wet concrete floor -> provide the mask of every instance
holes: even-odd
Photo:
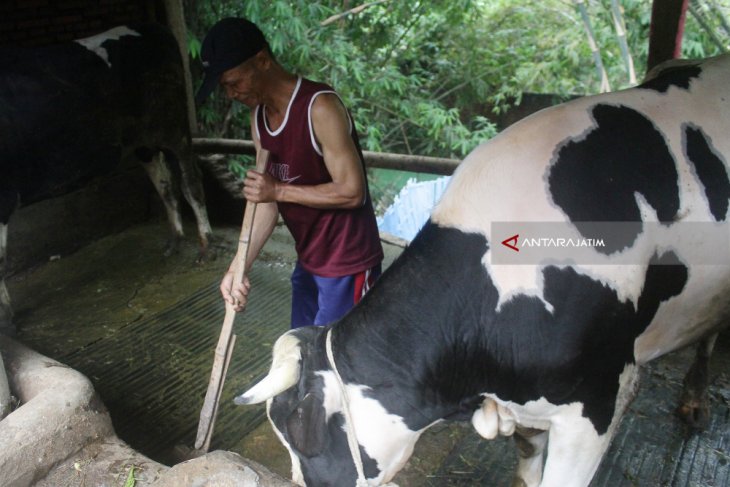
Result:
[[[110,411],[117,434],[136,449],[158,461],[173,464],[175,445],[192,446],[224,310],[216,287],[233,254],[239,228],[215,228],[220,256],[214,261],[195,266],[196,249],[192,236],[177,255],[165,259],[161,252],[168,234],[164,222],[150,222],[98,241],[73,254],[60,257],[9,278],[8,285],[14,303],[21,341],[42,353],[78,369],[91,379]],[[730,334],[720,338],[713,361],[711,424],[706,432],[691,435],[673,414],[684,373],[693,354],[689,349],[655,361],[644,373],[641,392],[630,408],[592,486],[730,486]],[[287,329],[289,310],[289,276],[295,259],[291,240],[284,228],[278,228],[252,272],[253,289],[248,309],[237,317],[235,331],[238,336],[226,383],[211,449],[232,450],[262,463],[278,473],[289,476],[289,458],[270,430],[263,406],[235,407],[231,399],[267,372],[273,341]],[[395,479],[400,486],[507,486],[517,458],[509,438],[483,442],[466,423],[443,423],[424,433],[409,464]],[[386,244],[386,266],[400,251],[399,247]]]

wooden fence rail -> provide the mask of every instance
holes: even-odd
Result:
[[[447,175],[453,174],[460,161],[453,159],[432,157],[416,155],[409,155],[363,151],[365,162],[367,167]],[[244,154],[255,155],[255,149],[253,141],[245,140],[213,138],[193,138],[193,150],[200,154]]]

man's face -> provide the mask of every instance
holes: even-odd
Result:
[[[220,84],[225,91],[227,97],[237,101],[251,108],[254,108],[261,103],[260,76],[257,68],[256,61],[256,55],[238,66],[228,70],[221,75]]]

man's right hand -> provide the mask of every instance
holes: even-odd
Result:
[[[245,307],[247,302],[247,298],[250,288],[249,278],[244,276],[243,282],[234,284],[234,275],[233,271],[230,271],[225,274],[220,286],[220,290],[224,301],[232,305],[234,310],[237,312],[241,312]]]

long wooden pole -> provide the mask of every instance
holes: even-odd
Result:
[[[236,312],[233,306],[226,302],[226,311],[217,346],[215,350],[213,366],[203,406],[200,413],[200,417],[195,444],[195,448],[206,453],[209,449],[216,418],[224,381],[232,353],[235,340],[233,333],[233,328]],[[234,283],[239,283],[243,281],[248,255],[248,251],[252,230],[253,221],[255,216],[256,204],[248,201],[246,204],[236,258],[236,263],[234,271]],[[265,149],[260,149],[257,154],[256,161],[256,170],[264,173],[269,154]]]

